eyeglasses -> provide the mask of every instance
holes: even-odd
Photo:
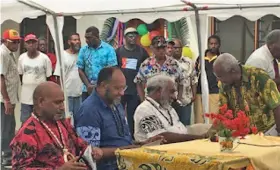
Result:
[[[127,85],[124,87],[115,87],[117,86],[113,87],[118,91],[124,92],[126,90],[128,86]]]

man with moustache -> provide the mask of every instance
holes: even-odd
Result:
[[[92,26],[86,29],[85,37],[87,45],[81,48],[79,52],[78,57],[77,64],[80,77],[83,83],[83,87],[82,100],[85,100],[92,92],[96,86],[97,80],[98,75],[100,70],[105,67],[116,66],[117,66],[117,59],[115,51],[113,47],[107,43],[100,40],[99,36],[99,32],[98,28]]]
[[[124,74],[126,78],[127,85],[127,89],[125,91],[121,101],[123,105],[127,112],[127,118],[129,126],[132,135],[134,132],[134,124],[133,117],[136,107],[140,104],[140,100],[138,95],[137,92],[136,85],[133,81],[137,73],[142,62],[149,57],[149,56],[145,49],[140,46],[136,44],[136,42],[138,35],[137,30],[134,28],[130,27],[125,30],[124,34],[125,40],[125,44],[117,49],[116,53],[118,60],[118,67],[120,67]]]
[[[66,93],[68,97],[68,102],[69,112],[71,112],[74,114],[76,114],[79,108],[82,101],[81,95],[82,93],[82,82],[79,76],[78,69],[77,65],[76,65],[79,49],[80,51],[81,46],[80,37],[78,33],[73,33],[69,35],[68,40],[69,48],[65,50],[62,56],[62,61],[64,65],[64,81]],[[56,68],[54,74],[57,78],[57,81],[60,85],[60,74],[61,76],[60,69],[60,65],[56,63]]]
[[[125,77],[121,70],[117,67],[106,67],[101,70],[98,76],[97,86],[91,95],[82,103],[81,107],[78,112],[74,117],[75,127],[79,135],[93,146],[99,147],[104,151],[103,157],[97,164],[97,170],[118,170],[115,154],[116,149],[126,149],[138,147],[149,142],[162,138],[161,136],[157,136],[153,138],[147,140],[140,143],[134,143],[131,136],[126,118],[124,109],[120,101],[127,87]]]
[[[219,99],[219,94],[218,82],[213,72],[213,64],[217,57],[221,53],[220,51],[221,41],[219,36],[215,35],[211,35],[208,39],[208,48],[205,52],[204,58],[205,64],[205,70],[207,78],[208,83],[209,95],[209,112],[213,113],[217,113],[219,111],[219,107],[218,103]],[[195,100],[194,107],[194,122],[197,123],[203,123],[205,122],[203,114],[202,98],[201,79],[201,72],[200,57],[198,57],[196,61],[195,67],[197,74],[198,78],[197,93]]]
[[[38,46],[38,41],[37,37],[33,34],[27,34],[24,39],[27,52],[24,53],[20,55],[18,65],[18,70],[22,84],[21,95],[21,114],[20,119],[22,123],[26,121],[31,115],[33,111],[33,101],[32,96],[34,91],[37,86],[38,85],[45,81],[50,80],[50,76],[52,75],[52,69],[51,62],[47,55],[37,50]]]
[[[134,116],[135,124],[135,131],[134,136],[136,141],[144,141],[151,137],[158,135],[163,136],[167,143],[173,143],[187,141],[196,139],[200,139],[206,137],[206,133],[210,126],[206,125],[204,132],[199,132],[204,135],[193,135],[187,134],[188,130],[180,120],[175,110],[171,105],[176,99],[176,87],[174,79],[169,76],[161,74],[158,74],[148,80],[147,85],[147,95],[145,99],[137,108]]]
[[[12,151],[12,165],[13,169],[18,170],[30,169],[43,170],[87,170],[93,162],[93,159],[97,160],[101,158],[103,154],[102,150],[98,148],[94,148],[79,138],[68,120],[64,119],[64,95],[59,85],[53,82],[44,82],[36,87],[33,95],[34,107],[34,111],[31,116],[22,126],[10,144]]]

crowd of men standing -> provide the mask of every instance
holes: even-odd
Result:
[[[62,58],[65,80],[65,88],[69,105],[69,112],[73,112],[75,132],[84,140],[92,146],[102,148],[102,159],[95,155],[94,158],[101,159],[97,165],[98,169],[116,169],[117,167],[114,151],[118,148],[133,148],[150,142],[163,137],[166,143],[171,143],[203,138],[208,135],[204,132],[200,134],[189,134],[186,127],[191,124],[192,103],[195,103],[194,116],[195,123],[204,123],[204,118],[202,113],[200,75],[200,63],[198,59],[195,64],[191,59],[182,56],[183,45],[179,39],[165,40],[164,36],[157,36],[152,39],[151,48],[153,55],[149,56],[145,49],[136,44],[138,33],[135,28],[127,28],[124,33],[125,44],[115,50],[112,46],[99,39],[99,30],[93,26],[85,30],[86,45],[81,48],[80,35],[76,33],[69,35],[68,42],[69,48],[63,52]],[[30,127],[42,126],[50,135],[51,142],[67,146],[62,136],[60,143],[55,133],[63,134],[57,123],[58,130],[46,120],[54,119],[55,115],[60,115],[64,99],[57,99],[53,96],[53,105],[47,105],[43,99],[48,95],[37,90],[44,88],[58,88],[54,85],[43,83],[49,81],[60,85],[60,66],[56,61],[54,54],[46,53],[46,40],[37,38],[34,34],[29,34],[24,37],[26,52],[20,55],[18,61],[13,52],[17,51],[21,38],[16,30],[6,30],[3,35],[3,43],[1,47],[1,123],[2,164],[9,165],[13,160],[13,165],[18,168],[39,166],[33,162],[40,161],[36,157],[31,160],[21,153],[23,149],[31,155],[39,153],[38,151],[33,153],[25,147],[28,143],[24,134],[30,135]],[[221,42],[219,37],[215,35],[208,38],[208,48],[205,53],[205,68],[208,80],[210,96],[209,112],[218,112],[219,104],[219,93],[218,80],[225,84],[228,82],[219,74],[220,65],[218,60],[215,67],[216,58],[221,54],[220,50]],[[280,34],[278,29],[272,35],[261,53],[268,52],[277,58],[279,51]],[[14,139],[15,124],[14,109],[20,97],[21,113],[20,119],[23,125]],[[279,71],[274,70],[275,83],[278,83]],[[44,162],[44,166],[48,165],[53,168],[60,165]],[[272,110],[278,107],[278,102],[274,102]],[[21,97],[18,96],[18,89],[21,84]],[[247,61],[257,65],[258,61],[249,60]],[[278,90],[274,97],[280,98]],[[227,54],[227,59],[233,58]],[[36,146],[30,143],[30,148]],[[231,65],[236,61],[233,59]],[[72,164],[67,166],[77,166]],[[33,123],[37,121],[41,123]]]

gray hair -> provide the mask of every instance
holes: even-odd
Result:
[[[268,45],[277,44],[275,43],[280,43],[280,29],[276,29],[272,31],[267,35],[266,40],[266,44]]]
[[[148,79],[147,84],[147,93],[150,94],[154,92],[159,89],[165,89],[168,85],[169,82],[171,82],[175,83],[176,82],[172,79],[173,78],[164,74],[158,74]]]
[[[224,53],[220,55],[219,55],[215,61],[213,65],[213,67],[220,66],[223,71],[228,72],[233,69],[236,69],[239,65],[239,63],[237,59],[232,55],[228,53]]]

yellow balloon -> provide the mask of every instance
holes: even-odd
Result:
[[[147,47],[151,45],[151,41],[149,35],[150,34],[146,34],[142,36],[140,40],[141,45]]]
[[[185,57],[189,57],[191,60],[193,57],[193,53],[190,48],[185,46],[184,48],[183,46],[182,55]]]

